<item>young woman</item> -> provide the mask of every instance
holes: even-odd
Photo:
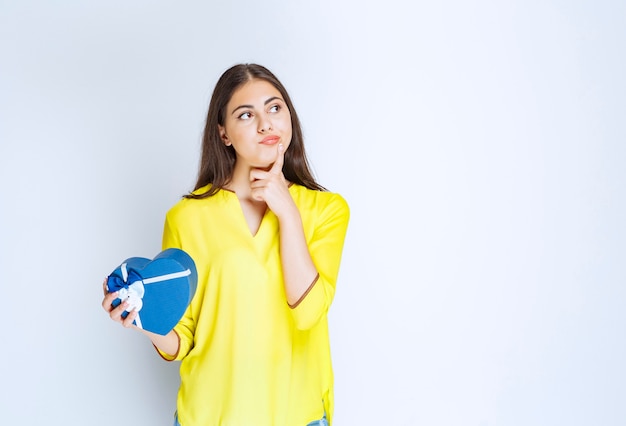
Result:
[[[143,331],[165,360],[180,360],[181,383],[177,400],[177,417],[174,424],[184,426],[298,426],[330,424],[333,412],[333,377],[329,341],[327,314],[333,298],[349,216],[349,207],[340,195],[328,191],[316,182],[310,170],[305,152],[300,122],[286,89],[267,68],[255,64],[239,64],[227,70],[218,80],[210,102],[203,139],[200,169],[195,189],[172,207],[166,216],[162,249],[173,247],[184,249],[195,261],[198,273],[198,289],[183,318],[169,334],[162,336]],[[113,320],[131,328],[136,312],[122,318],[126,305],[110,308],[116,293],[105,294],[103,307]]]

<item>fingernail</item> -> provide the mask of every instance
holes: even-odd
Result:
[[[284,147],[282,143],[280,145],[279,143],[279,148],[281,151],[284,150]]]

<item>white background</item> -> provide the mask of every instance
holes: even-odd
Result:
[[[143,336],[115,325],[100,308],[102,279],[128,256],[152,257],[159,252],[164,214],[195,182],[203,122],[213,85],[223,70],[240,61],[267,65],[287,86],[302,120],[310,158],[319,182],[348,199],[352,214],[335,301],[330,316],[336,383],[336,425],[521,425],[626,425],[626,226],[626,83],[626,3],[617,1],[329,1],[314,2],[16,1],[0,1],[0,282],[3,302],[0,358],[0,423],[4,425],[171,425],[178,382],[177,365],[163,362]]]

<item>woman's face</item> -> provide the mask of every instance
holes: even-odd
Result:
[[[286,151],[290,143],[292,137],[291,116],[286,104],[278,90],[271,84],[263,80],[251,80],[236,90],[233,94],[226,108],[224,126],[219,126],[220,135],[225,145],[232,145],[236,152],[238,167],[245,166],[256,168],[269,168],[277,158],[278,143],[282,143]]]

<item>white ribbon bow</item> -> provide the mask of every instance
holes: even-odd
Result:
[[[145,289],[142,280],[138,280],[128,285],[128,288],[121,288],[118,292],[118,296],[121,301],[129,303],[125,311],[129,312],[136,311],[137,313],[135,320],[137,327],[142,328],[141,320],[138,312],[142,309],[143,305],[142,299],[145,293]],[[124,282],[127,282],[128,278],[127,264],[123,263],[121,266],[122,277]]]

